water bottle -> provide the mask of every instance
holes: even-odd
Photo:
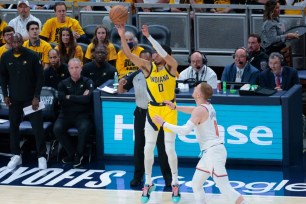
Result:
[[[116,71],[114,75],[113,87],[116,91],[118,87],[118,74]]]
[[[226,88],[227,84],[226,86],[226,81],[223,81],[223,94],[226,94],[227,92],[227,86]]]

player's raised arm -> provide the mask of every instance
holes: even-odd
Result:
[[[174,57],[173,57],[167,53],[157,41],[151,36],[149,32],[147,24],[142,26],[142,31],[143,35],[147,37],[148,41],[149,40],[153,47],[160,56],[165,60],[167,65],[169,65],[165,68],[169,69],[170,73],[175,76],[177,74],[177,70],[178,64]]]
[[[119,25],[116,25],[116,27],[118,31],[118,33],[121,38],[121,44],[124,54],[137,66],[144,71],[145,77],[148,73],[148,71],[151,66],[151,62],[147,61],[148,60],[143,59],[136,55],[132,53],[126,41],[125,32],[125,25],[123,24]]]

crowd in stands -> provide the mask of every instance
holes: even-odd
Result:
[[[58,118],[55,123],[54,130],[55,135],[67,152],[67,156],[62,161],[66,163],[73,163],[75,167],[81,166],[86,138],[92,127],[91,114],[92,93],[94,89],[113,77],[116,71],[120,79],[140,69],[125,55],[122,49],[118,48],[109,40],[110,33],[106,25],[97,25],[92,39],[88,39],[78,20],[66,15],[67,7],[64,1],[57,1],[54,6],[42,5],[30,5],[28,1],[22,0],[17,3],[18,16],[9,22],[0,20],[1,37],[0,41],[1,45],[0,49],[1,65],[0,72],[2,89],[10,88],[10,94],[3,92],[6,99],[5,103],[12,108],[11,102],[19,101],[15,114],[10,116],[10,121],[20,116],[20,109],[26,105],[31,105],[36,108],[39,95],[38,91],[43,86],[48,86],[58,90],[58,95],[61,106]],[[279,16],[279,3],[275,0],[268,0],[265,8],[262,39],[259,34],[251,34],[248,39],[248,48],[241,47],[236,49],[233,55],[233,63],[225,66],[221,79],[222,81],[258,84],[266,88],[281,90],[288,90],[295,84],[299,83],[296,70],[286,65],[284,58],[280,53],[286,40],[300,38],[298,33],[286,33],[280,29]],[[207,59],[204,53],[197,51],[193,51],[188,58],[189,66],[179,74],[175,74],[179,80],[186,80],[192,77],[196,81],[205,81],[215,89],[217,85],[218,76],[213,69],[207,66]],[[29,88],[30,92],[26,90],[23,94],[28,93],[33,97],[14,98],[15,87],[12,88],[12,80],[24,81],[17,69],[15,74],[10,71],[11,63],[17,67],[18,63],[35,73],[28,78],[34,84],[30,85],[26,81],[24,88]],[[139,45],[137,37],[131,31],[125,31],[125,37],[126,41],[133,54],[139,56],[145,49]],[[54,9],[55,17],[48,20],[42,25],[39,19],[30,14],[30,9]],[[65,133],[71,125],[77,127],[80,136],[78,147],[73,149]],[[40,142],[38,148],[39,168],[43,169],[47,168],[45,156],[42,152],[46,148],[40,144],[45,140],[37,135],[36,140]],[[21,164],[21,157],[13,157],[8,166],[12,169]],[[215,8],[208,12],[235,12],[230,9],[219,9]],[[222,1],[212,1],[209,3],[229,4],[234,3],[229,0]],[[20,155],[20,151],[15,143],[12,149],[13,154]],[[152,62],[158,64],[159,60],[153,49]],[[11,140],[16,143],[12,137],[17,138],[18,132],[11,131]],[[192,0],[190,1],[181,1],[181,3],[204,3],[200,1]],[[151,1],[148,3],[169,3],[169,1]],[[36,124],[38,135],[40,130],[40,124]],[[41,71],[37,71],[37,66],[42,66]],[[25,52],[31,59],[24,58]],[[86,43],[86,50],[80,44]],[[140,3],[147,3],[145,1],[134,1]],[[18,120],[13,127],[18,127]],[[27,64],[30,59],[32,64]],[[43,79],[38,80],[38,76]]]

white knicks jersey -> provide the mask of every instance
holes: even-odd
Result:
[[[211,104],[201,104],[202,108],[206,108],[209,114],[209,116],[206,121],[198,125],[196,125],[194,129],[196,134],[197,139],[199,143],[200,147],[201,150],[205,150],[215,145],[222,143],[224,143],[224,137],[219,134],[219,133],[215,110]]]

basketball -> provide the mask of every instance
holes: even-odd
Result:
[[[109,14],[110,19],[115,25],[117,24],[121,25],[119,24],[125,24],[128,19],[128,9],[125,7],[121,5],[115,5],[117,6],[112,7]]]

